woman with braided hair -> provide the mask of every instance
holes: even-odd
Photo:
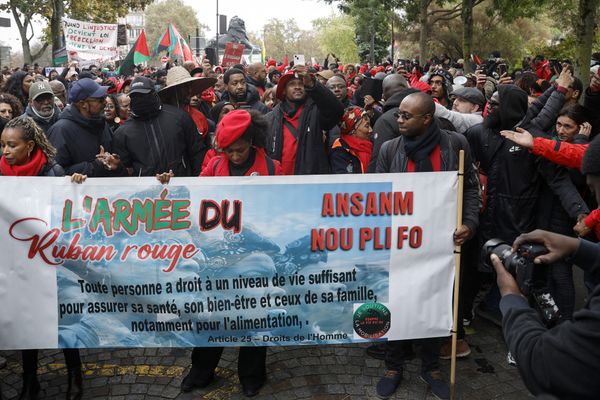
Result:
[[[0,160],[0,175],[7,176],[64,176],[64,169],[54,161],[56,150],[47,139],[42,129],[38,127],[32,118],[25,116],[20,116],[9,121],[5,126],[0,137],[0,146],[2,153]],[[19,399],[36,399],[40,388],[37,376],[38,349],[22,350],[23,366],[23,388]],[[82,395],[82,380],[81,363],[78,349],[63,349],[68,370],[68,377],[67,400],[80,399]],[[71,178],[73,182],[81,183],[86,179],[85,175],[73,174]]]

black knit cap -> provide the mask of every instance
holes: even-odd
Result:
[[[588,148],[585,153],[582,164],[581,169],[585,175],[589,175],[600,176],[600,140],[595,137],[590,143]]]

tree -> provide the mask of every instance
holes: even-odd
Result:
[[[344,63],[356,63],[360,62],[358,54],[358,48],[355,39],[354,25],[352,17],[348,15],[341,15],[318,19],[313,21],[313,30],[317,32],[317,40],[320,48],[323,54],[333,53]]]
[[[147,7],[145,13],[145,30],[148,44],[151,53],[159,39],[165,32],[169,23],[172,23],[177,29],[183,38],[187,40],[189,36],[196,36],[196,28],[199,28],[201,37],[207,26],[200,23],[193,8],[184,4],[182,0],[167,0],[155,3]]]
[[[35,16],[48,15],[48,3],[42,0],[32,0],[28,1],[22,0],[10,0],[7,4],[1,5],[0,9],[5,10],[9,10],[13,16],[20,35],[23,55],[23,62],[30,64],[35,60],[40,57],[48,45],[48,42],[44,43],[42,47],[33,55],[31,51],[30,42],[36,34],[33,30],[33,23]]]
[[[600,0],[579,0],[578,15],[577,20],[575,41],[577,50],[575,62],[575,75],[583,81],[587,86],[589,78],[589,68],[591,57],[592,49],[596,28],[595,20],[598,13],[598,9]]]

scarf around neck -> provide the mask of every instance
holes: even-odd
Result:
[[[3,155],[0,161],[0,173],[4,176],[37,176],[43,167],[47,163],[47,159],[45,155],[41,150],[42,149],[37,148],[31,156],[31,158],[26,164],[20,165],[12,165],[8,164]]]
[[[441,136],[441,132],[438,127],[436,122],[434,121],[425,134],[415,137],[404,137],[404,146],[407,157],[415,163],[415,172],[433,172],[433,167],[429,157],[429,156],[440,142]]]
[[[364,174],[369,163],[371,158],[373,147],[373,143],[369,140],[356,137],[352,135],[342,135],[341,137],[344,142],[349,146],[352,151],[359,159],[361,163],[361,169]]]

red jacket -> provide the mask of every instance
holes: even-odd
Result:
[[[264,150],[260,148],[255,148],[256,152],[255,161],[246,173],[245,176],[254,176],[258,175],[262,176],[273,175],[282,175],[281,165],[278,161],[270,159],[266,154]],[[202,169],[200,176],[230,176],[229,163],[227,156],[223,153],[219,153],[211,159],[206,167]],[[272,168],[269,168],[269,164],[271,164]],[[268,170],[271,169],[272,173]]]
[[[583,157],[588,147],[588,144],[574,144],[557,140],[553,140],[539,137],[534,138],[533,154],[543,157],[559,165],[570,168],[576,168],[580,170]]]

